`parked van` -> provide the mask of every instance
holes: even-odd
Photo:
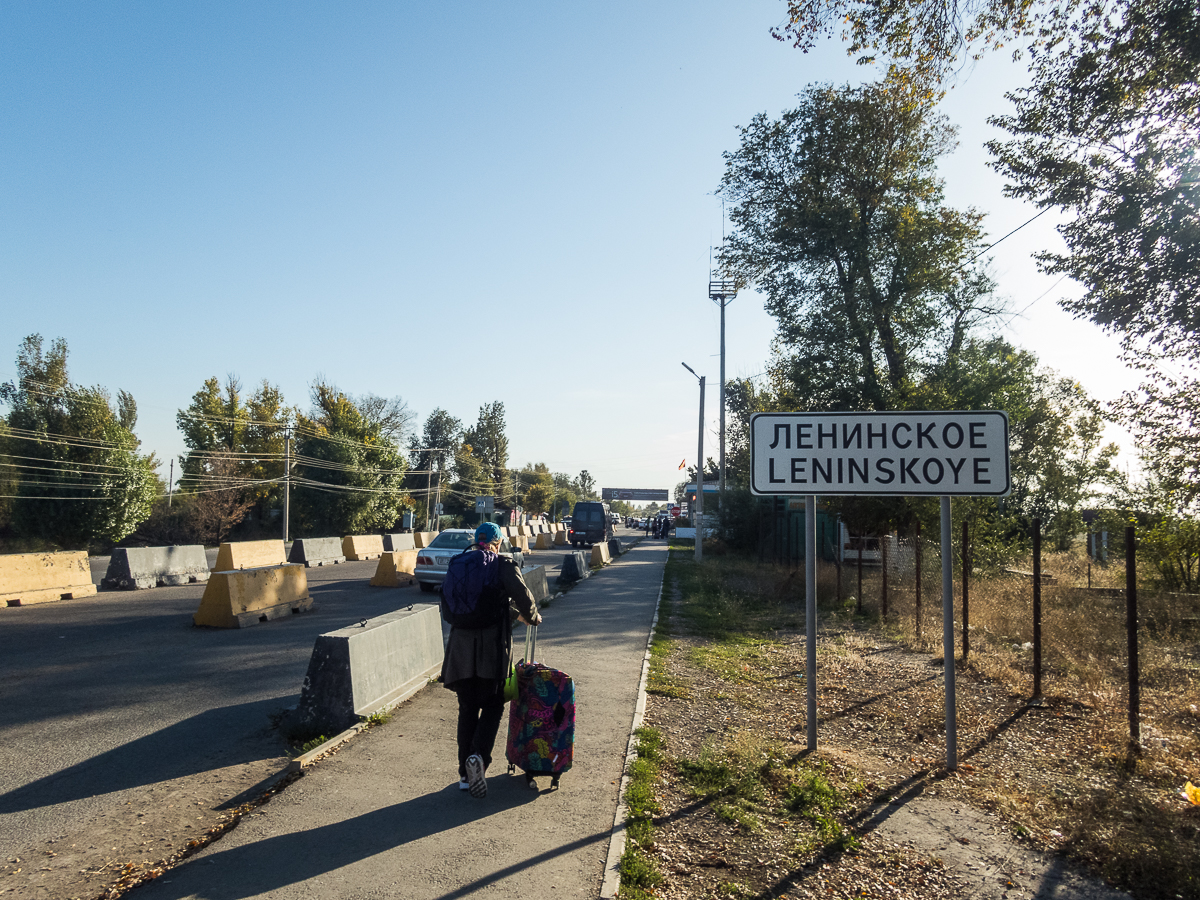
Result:
[[[583,544],[590,545],[610,540],[614,535],[609,509],[606,503],[591,501],[582,501],[576,503],[573,509],[568,538],[574,548]]]

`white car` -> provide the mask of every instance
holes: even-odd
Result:
[[[419,550],[414,570],[415,577],[422,591],[432,592],[438,589],[445,577],[447,567],[451,558],[460,554],[474,543],[474,529],[447,529],[439,534],[428,547]],[[506,536],[501,543],[500,554],[512,557],[520,568],[523,563],[521,551],[514,551]]]

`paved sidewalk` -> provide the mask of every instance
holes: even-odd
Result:
[[[241,900],[245,898],[455,898],[471,896],[596,898],[599,893],[644,654],[666,559],[665,543],[649,539],[551,605],[539,630],[539,660],[572,673],[577,683],[577,725],[574,768],[563,776],[559,792],[548,792],[549,779],[542,779],[540,793],[526,789],[523,776],[508,777],[503,755],[506,723],[501,726],[486,799],[477,800],[458,790],[454,694],[435,684],[398,708],[389,724],[372,729],[317,766],[211,847],[135,892],[139,900]]]

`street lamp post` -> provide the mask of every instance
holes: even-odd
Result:
[[[697,475],[695,556],[696,561],[700,562],[703,557],[702,547],[703,543],[703,464],[704,405],[705,377],[697,375],[692,368],[685,363],[681,364],[698,379],[700,388],[698,440],[697,462],[696,471]]]
[[[720,404],[719,437],[719,488],[720,508],[724,509],[726,476],[725,469],[725,444],[726,440],[725,417],[726,400],[725,395],[725,307],[737,296],[736,283],[732,281],[709,281],[709,298],[720,305]]]

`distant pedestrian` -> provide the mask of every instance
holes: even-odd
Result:
[[[497,524],[485,522],[475,530],[475,545],[451,561],[443,587],[442,615],[452,626],[442,671],[443,684],[458,695],[457,729],[459,788],[478,798],[487,795],[485,773],[492,760],[492,751],[504,709],[503,687],[512,662],[512,616],[531,626],[542,621],[535,600],[512,558],[498,555],[503,537]]]

